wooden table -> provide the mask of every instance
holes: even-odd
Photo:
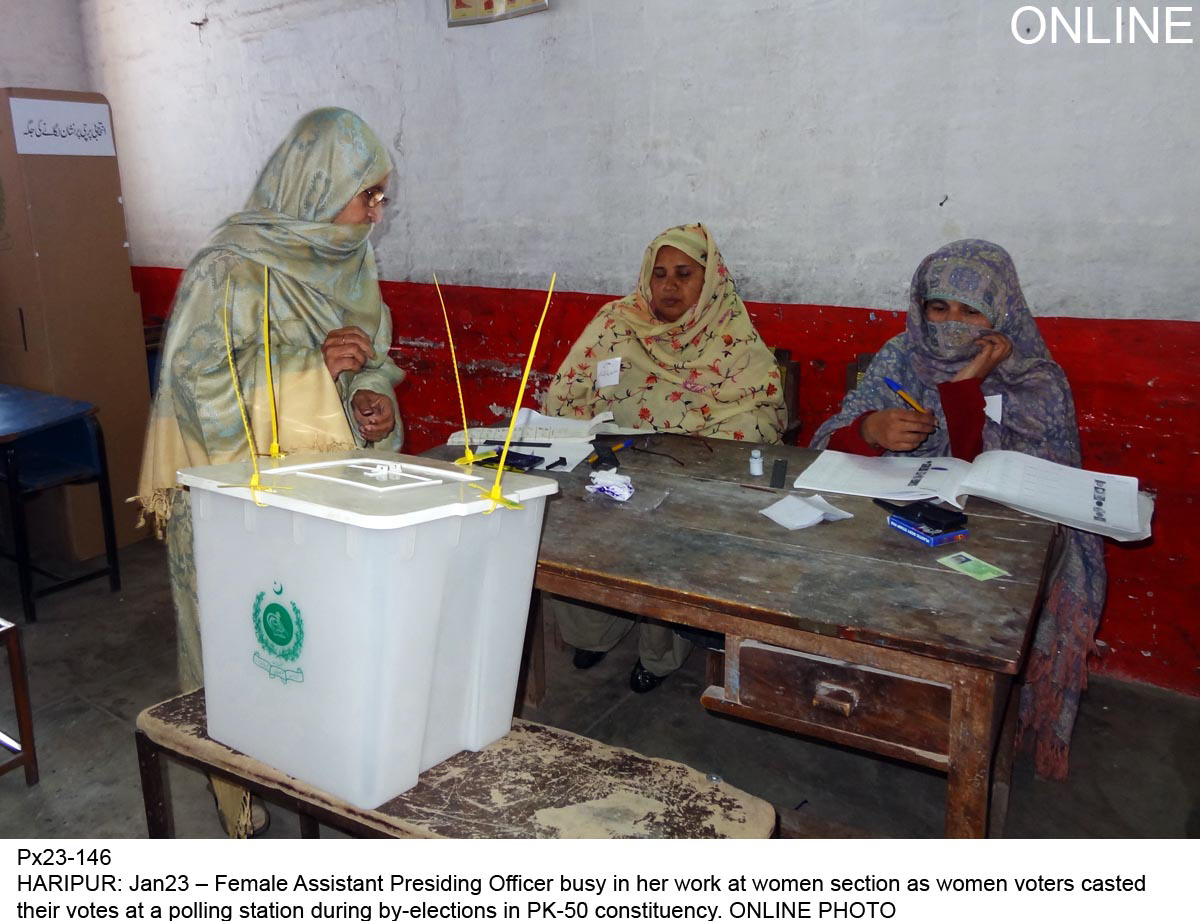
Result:
[[[983,500],[971,499],[968,541],[932,549],[886,526],[886,512],[862,497],[833,497],[835,504],[857,517],[791,532],[757,513],[783,496],[817,452],[782,446],[762,446],[767,478],[748,474],[749,443],[658,435],[639,437],[619,455],[622,472],[632,476],[637,492],[626,505],[586,493],[587,466],[557,476],[563,491],[548,503],[535,586],[564,596],[722,633],[727,637],[723,671],[703,695],[702,703],[716,711],[943,770],[947,778],[946,836],[982,836],[986,833],[993,754],[1000,750],[995,774],[1006,783],[993,803],[998,818],[1004,813],[1015,706],[1006,708],[1014,678],[1021,672],[1055,538],[1055,526]],[[1010,572],[1011,576],[980,583],[935,562],[959,547]],[[787,488],[773,491],[765,485],[776,458],[788,460]]]
[[[36,618],[34,598],[96,578],[108,575],[112,591],[119,591],[120,581],[107,463],[102,430],[96,417],[97,407],[87,402],[8,385],[0,385],[0,450],[4,456],[0,476],[7,484],[24,617],[31,624]],[[106,566],[71,578],[64,578],[32,564],[24,508],[26,497],[63,484],[97,482],[106,552]],[[54,581],[50,586],[35,590],[32,575],[36,572]]]

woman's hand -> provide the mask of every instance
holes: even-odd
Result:
[[[975,378],[984,379],[1000,364],[1012,354],[1012,341],[1000,333],[991,331],[984,334],[977,340],[979,349],[975,357],[956,374],[953,380],[960,381]]]
[[[372,443],[380,441],[394,429],[395,417],[391,401],[380,393],[368,390],[360,390],[355,392],[351,400],[356,424],[360,433],[365,441]]]
[[[936,428],[935,417],[930,413],[920,413],[912,410],[888,409],[873,412],[864,419],[860,427],[860,435],[870,445],[894,452],[909,452],[919,447]]]
[[[327,335],[321,347],[325,364],[332,378],[336,380],[339,374],[344,371],[358,372],[375,354],[370,338],[361,328],[352,326],[332,330]]]

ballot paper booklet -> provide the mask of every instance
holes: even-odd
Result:
[[[1149,536],[1153,502],[1150,496],[1139,492],[1137,478],[1089,471],[1058,464],[1020,452],[997,450],[982,453],[972,462],[946,457],[866,457],[826,449],[795,481],[795,488],[896,500],[940,499],[961,509],[966,495],[987,498],[1025,513],[1123,541],[1139,540]]]

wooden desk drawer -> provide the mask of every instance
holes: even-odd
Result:
[[[737,671],[727,682],[727,694],[735,687],[736,701],[743,706],[772,713],[783,717],[942,755],[947,754],[951,691],[947,685],[743,639],[738,646],[736,664],[731,660],[727,668]]]

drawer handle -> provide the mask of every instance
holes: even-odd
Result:
[[[821,681],[816,684],[811,703],[815,708],[826,709],[848,717],[852,714],[858,704],[859,696],[857,691],[825,681]]]

